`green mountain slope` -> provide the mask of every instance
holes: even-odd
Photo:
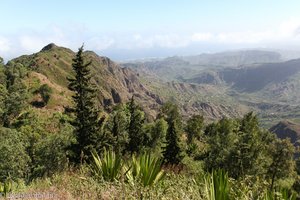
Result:
[[[91,69],[93,76],[93,80],[97,87],[99,104],[109,110],[112,105],[123,102],[126,102],[134,95],[137,101],[145,110],[150,116],[154,117],[156,113],[156,108],[163,102],[158,96],[151,92],[139,81],[135,72],[127,68],[122,68],[117,64],[106,57],[102,57],[90,51],[86,51],[85,54],[86,60],[92,62]],[[12,62],[22,64],[32,70],[31,76],[36,78],[40,81],[49,83],[50,87],[56,88],[58,92],[56,96],[65,92],[69,92],[67,88],[68,82],[66,78],[72,76],[72,67],[71,69],[72,60],[75,54],[72,50],[63,47],[59,47],[54,44],[49,44],[43,48],[40,52],[30,55],[25,55],[12,60]],[[63,105],[60,100],[56,102],[58,107],[67,106],[71,102],[65,99]]]

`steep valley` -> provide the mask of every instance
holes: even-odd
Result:
[[[246,112],[253,111],[261,117],[262,126],[269,127],[284,119],[296,120],[300,118],[300,60],[296,59],[287,61],[282,61],[280,54],[275,52],[261,51],[240,51],[242,52],[212,54],[186,57],[174,57],[158,60],[141,62],[141,61],[126,63],[123,65],[133,69],[140,74],[140,80],[148,85],[153,92],[159,94],[162,98],[175,101],[181,105],[183,113],[187,115],[198,112],[204,114],[208,119],[215,119],[225,117],[238,117]]]

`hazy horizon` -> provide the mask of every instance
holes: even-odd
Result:
[[[130,0],[125,2],[105,1],[71,2],[61,1],[42,2],[35,0],[23,1],[13,0],[2,3],[2,14],[5,18],[0,29],[0,56],[7,60],[23,54],[30,54],[36,52],[49,43],[53,43],[76,50],[81,44],[85,42],[85,48],[94,51],[98,54],[107,56],[117,61],[155,57],[164,57],[178,55],[191,55],[220,52],[228,50],[253,49],[267,49],[300,50],[300,13],[297,9],[300,5],[299,1],[294,0],[287,2],[276,2],[269,0],[236,1],[230,0],[222,2],[215,0],[207,2],[170,0],[145,2],[136,0]]]

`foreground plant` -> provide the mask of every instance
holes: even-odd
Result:
[[[267,191],[265,195],[264,200],[278,200],[276,199],[285,200],[296,200],[297,198],[296,194],[290,192],[288,189],[278,188],[278,189],[272,192],[271,191]]]
[[[7,197],[7,195],[10,191],[11,193],[12,187],[12,182],[11,180],[8,180],[4,181],[4,183],[1,183],[0,181],[0,198],[2,194],[4,197]]]
[[[212,200],[229,200],[233,199],[230,195],[230,190],[228,174],[225,171],[221,170],[215,170],[217,171],[213,171],[210,175],[209,173],[204,175],[204,176],[199,177],[198,181],[197,181],[199,185],[200,185],[204,186],[200,188],[200,194],[201,192],[203,198],[205,199]]]
[[[165,173],[162,169],[162,159],[151,156],[150,153],[146,153],[138,157],[134,156],[132,157],[131,166],[131,174],[128,174],[128,176],[132,176],[135,179],[139,179],[144,187],[147,186],[155,184],[161,180],[165,177]]]
[[[121,174],[123,164],[121,156],[120,156],[116,154],[112,150],[106,151],[108,150],[104,150],[103,157],[101,159],[97,153],[92,153],[93,161],[92,165],[91,163],[91,168],[94,175],[99,178],[103,177],[102,178],[107,181],[113,181],[119,178]]]

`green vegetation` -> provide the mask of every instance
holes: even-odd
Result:
[[[167,103],[162,109],[162,113],[165,115],[167,123],[168,123],[168,127],[166,135],[166,140],[165,144],[166,144],[163,148],[163,152],[162,152],[164,160],[165,163],[170,164],[179,164],[183,158],[182,154],[182,150],[180,144],[180,134],[182,134],[181,129],[182,128],[180,115],[177,106],[171,103]]]
[[[44,106],[47,105],[50,99],[51,95],[53,91],[52,90],[47,84],[43,84],[38,90],[37,92],[40,93],[41,96],[43,100]]]
[[[136,158],[136,156],[133,156],[129,168],[130,169],[127,176],[130,181],[133,182],[133,179],[138,180],[140,180],[142,184],[144,187],[158,183],[158,182],[164,178],[165,174],[165,173],[162,169],[162,159],[153,156],[148,153],[145,153]]]
[[[184,118],[176,104],[168,102],[161,106],[157,115],[150,117],[144,111],[140,104],[141,95],[135,92],[125,93],[130,100],[125,101],[114,90],[110,90],[113,97],[112,103],[101,106],[98,102],[109,102],[104,98],[100,98],[96,94],[95,84],[108,84],[90,76],[93,74],[89,67],[94,65],[85,61],[85,55],[95,56],[91,53],[84,53],[81,46],[73,61],[73,78],[69,78],[69,87],[71,91],[66,90],[54,80],[49,80],[54,73],[43,76],[36,71],[46,71],[38,66],[31,68],[19,63],[22,58],[25,65],[34,64],[22,57],[5,65],[0,62],[0,183],[0,192],[7,196],[10,192],[17,193],[51,192],[57,195],[57,199],[207,199],[211,200],[228,199],[293,199],[300,197],[300,166],[295,146],[287,139],[280,139],[260,126],[258,116],[251,112],[239,118],[224,118],[210,122],[200,113]],[[57,93],[64,97],[65,107],[51,107],[52,99],[59,100]],[[34,91],[39,91],[40,97],[45,104],[42,108],[32,104],[37,96]],[[44,49],[40,54],[52,58],[55,51],[51,49]],[[109,74],[128,73],[126,69],[112,68]],[[129,84],[133,92],[134,79],[129,80],[124,78],[124,83]],[[56,55],[57,62],[63,62],[64,58]],[[108,90],[99,90],[98,93],[104,94]]]
[[[129,120],[128,131],[129,141],[127,147],[127,151],[129,151],[131,153],[138,153],[144,145],[146,139],[142,129],[142,126],[144,122],[144,114],[141,110],[136,104],[134,100],[134,98],[133,96],[128,106],[128,110],[130,115]]]
[[[214,171],[210,174],[208,174],[204,177],[205,193],[205,197],[206,197],[210,200],[228,200],[232,199],[230,196],[230,188],[229,184],[228,174],[221,170],[216,170],[218,171]]]
[[[6,180],[2,183],[0,181],[0,195],[4,195],[2,196],[7,197],[7,195],[11,192],[12,188],[12,181],[8,179]]]
[[[0,150],[1,154],[0,159],[0,182],[4,181],[9,177],[13,178],[14,179],[21,178],[25,177],[29,170],[30,157],[27,155],[26,150],[26,146],[25,139],[22,133],[12,129],[2,128],[0,130]]]
[[[121,156],[120,156],[112,151],[106,151],[106,149],[103,153],[103,157],[101,160],[97,153],[92,153],[93,159],[93,163],[91,166],[93,174],[97,177],[103,177],[104,180],[109,181],[113,181],[119,179],[120,177],[121,172],[123,164],[122,161]]]
[[[74,59],[72,67],[75,72],[75,78],[69,78],[69,89],[74,92],[73,98],[75,105],[73,109],[74,110],[75,118],[72,124],[75,128],[74,130],[76,141],[76,143],[72,144],[71,149],[72,152],[71,159],[76,161],[78,163],[83,161],[90,157],[90,152],[94,150],[98,150],[102,148],[101,144],[100,131],[101,126],[99,123],[98,115],[99,115],[97,107],[95,105],[95,94],[96,92],[95,87],[92,86],[89,66],[92,62],[85,63],[82,53],[83,53],[83,45],[79,50]]]

